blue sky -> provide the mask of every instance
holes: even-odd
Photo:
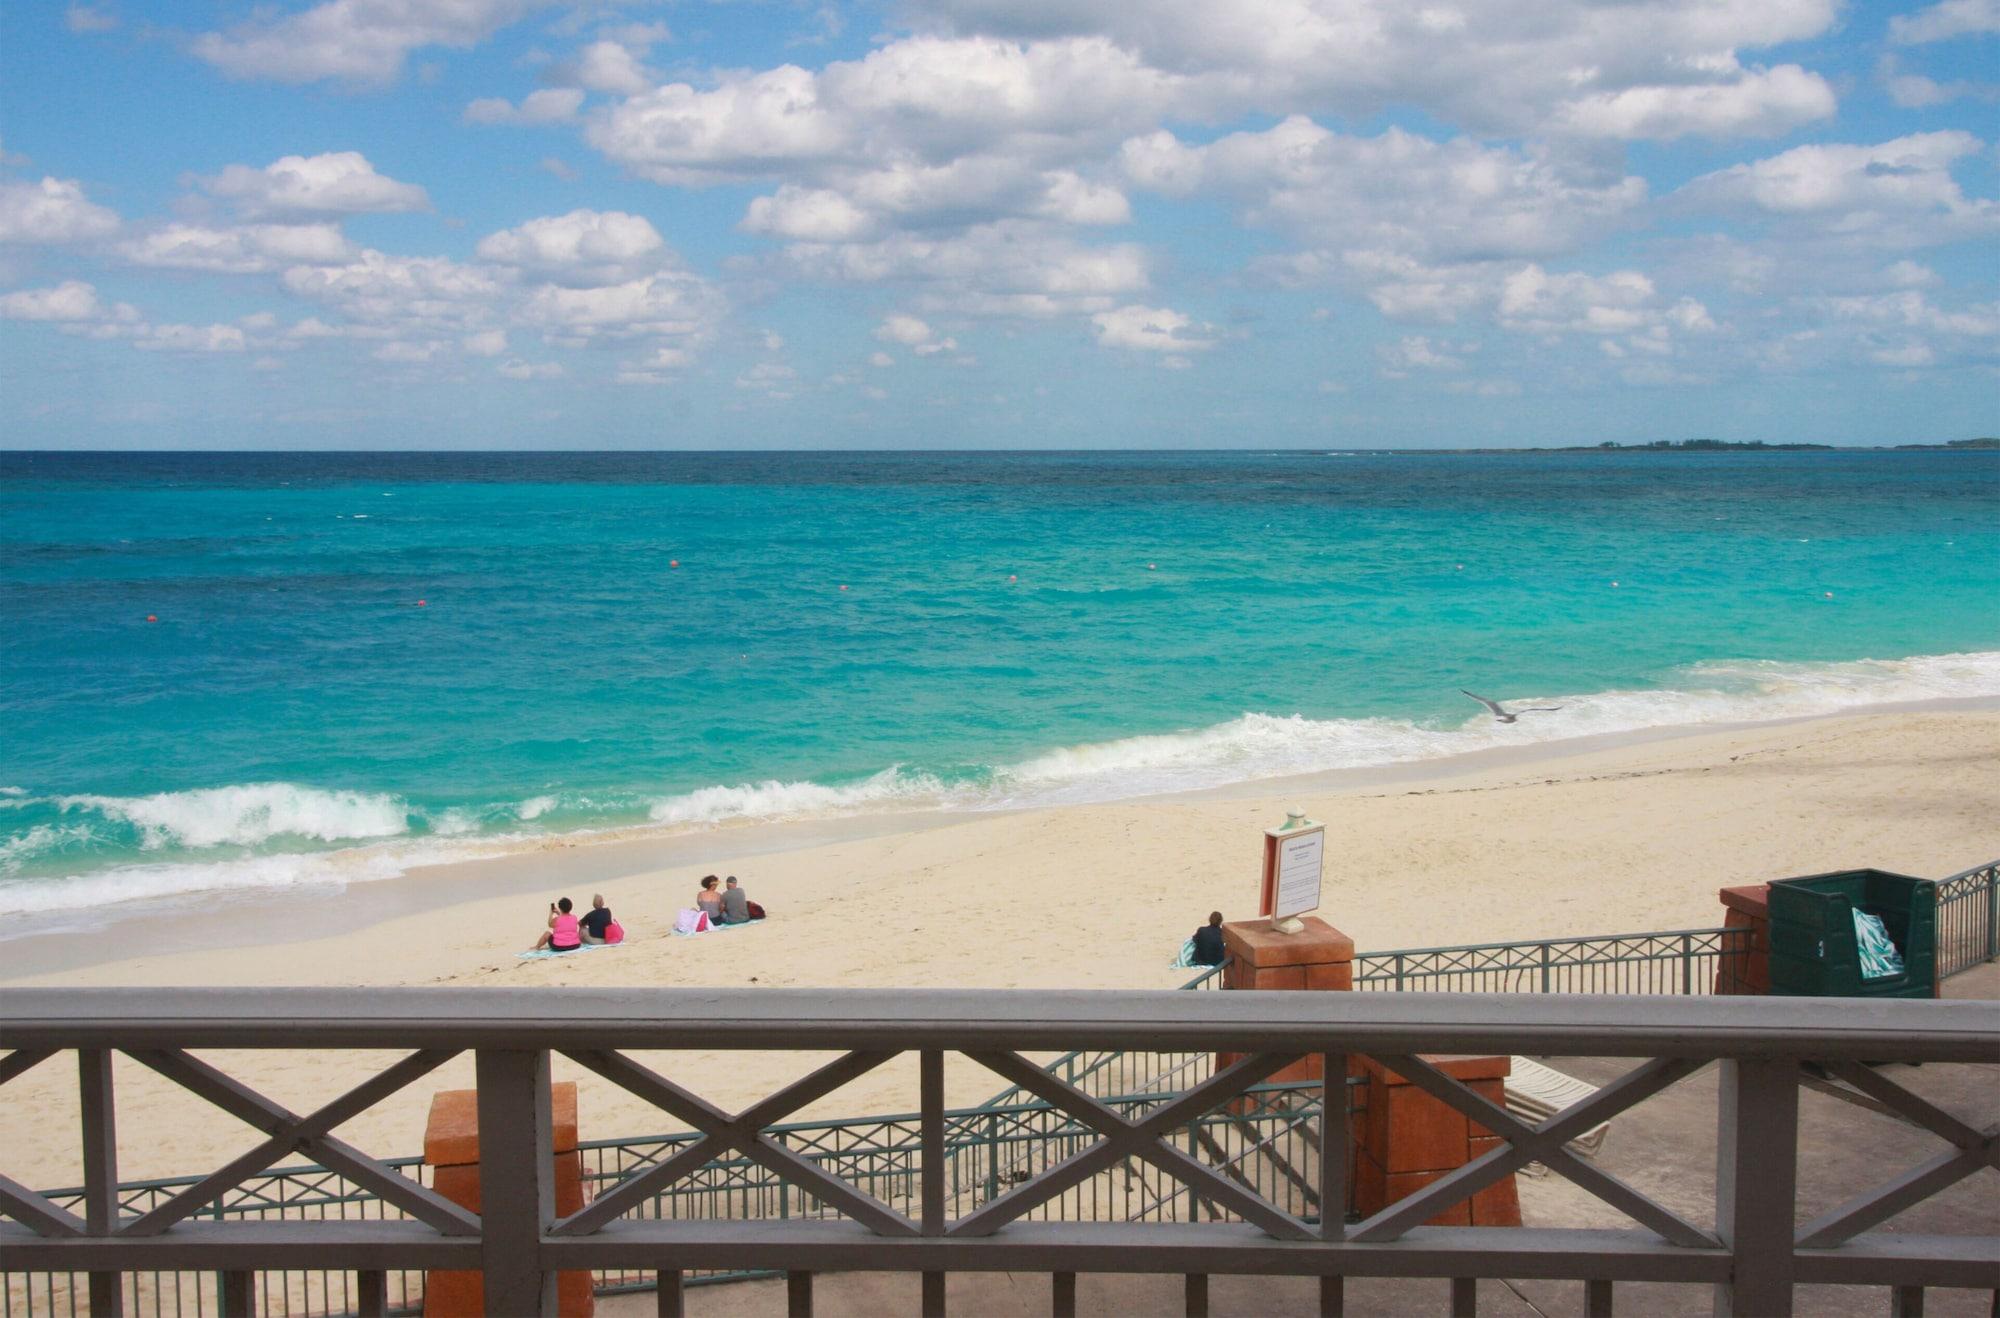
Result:
[[[0,8],[0,445],[11,447],[1244,447],[1562,444],[1704,436],[1845,443],[1930,441],[2000,433],[2000,0],[1885,6],[1817,0],[1439,0],[917,0],[899,5],[392,0],[265,4],[92,2]]]

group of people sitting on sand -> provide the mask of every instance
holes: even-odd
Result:
[[[530,950],[572,951],[584,945],[613,944],[623,941],[624,931],[613,917],[601,893],[592,896],[592,910],[580,917],[573,913],[573,904],[567,896],[550,905],[546,930]]]
[[[574,913],[572,902],[567,896],[550,905],[546,929],[529,951],[571,952],[585,946],[620,943],[625,936],[600,893],[592,896],[592,910],[580,916]],[[697,932],[720,926],[745,924],[766,918],[764,908],[750,900],[734,875],[725,880],[712,874],[702,878],[694,909],[683,912],[676,932]]]
[[[727,877],[725,887],[717,888],[723,880],[712,874],[703,878],[696,896],[697,911],[708,916],[711,923],[717,925],[740,924],[764,918],[763,908],[750,900],[733,875]]]

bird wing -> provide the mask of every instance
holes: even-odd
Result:
[[[1461,692],[1484,706],[1495,715],[1501,715],[1506,712],[1501,705],[1494,701],[1461,688]]]
[[[1546,707],[1524,707],[1516,711],[1517,713],[1538,712],[1554,712],[1560,710],[1565,707],[1559,706],[1548,706]]]

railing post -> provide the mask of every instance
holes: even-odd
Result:
[[[541,1265],[541,1236],[555,1216],[549,1055],[546,1051],[480,1049],[476,1058],[480,1170],[482,1265],[485,1309],[492,1314],[554,1315],[556,1277]]]
[[[1540,991],[1548,994],[1552,989],[1551,946],[1545,942],[1540,945],[1541,980]]]
[[[116,1232],[119,1219],[116,1126],[111,1052],[103,1049],[78,1049],[79,1092],[83,1145],[86,1226],[91,1236],[110,1236]],[[91,1315],[118,1315],[123,1313],[122,1275],[116,1272],[92,1272],[87,1276]]]
[[[1683,996],[1693,996],[1694,972],[1694,954],[1691,934],[1681,934],[1682,981],[1681,992]]]
[[[1716,1231],[1732,1257],[1731,1281],[1716,1287],[1714,1311],[1719,1317],[1787,1318],[1793,1311],[1794,1238],[1797,1147],[1797,1065],[1789,1060],[1723,1060],[1719,1073]]]
[[[943,1051],[926,1048],[920,1052],[920,1142],[922,1147],[921,1180],[921,1233],[928,1237],[942,1237],[946,1228],[945,1181],[946,1160],[944,1108]],[[944,1271],[927,1271],[922,1274],[921,1312],[924,1318],[944,1318],[946,1279]]]
[[[2000,956],[2000,865],[1988,870],[1985,877],[1986,915],[1986,960],[1991,961]]]

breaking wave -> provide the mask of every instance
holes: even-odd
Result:
[[[1659,728],[1761,722],[1933,699],[2000,698],[2000,651],[1833,663],[1734,661],[1692,665],[1658,688],[1581,693],[1491,691],[1501,701],[1562,706],[1501,725],[1470,705],[1463,720],[1321,719],[1252,712],[1213,726],[1056,748],[1010,763],[948,777],[898,764],[848,784],[773,780],[710,787],[651,799],[616,793],[554,792],[482,806],[422,809],[393,794],[262,783],[137,796],[35,795],[23,788],[0,789],[0,818],[19,822],[15,832],[0,831],[0,913],[33,913],[201,893],[394,879],[415,866],[531,848],[557,835],[639,829],[677,833],[723,824],[931,809],[983,810],[1107,801],[1294,775],[1407,763],[1472,752]],[[164,853],[155,863],[115,863],[106,850]]]

